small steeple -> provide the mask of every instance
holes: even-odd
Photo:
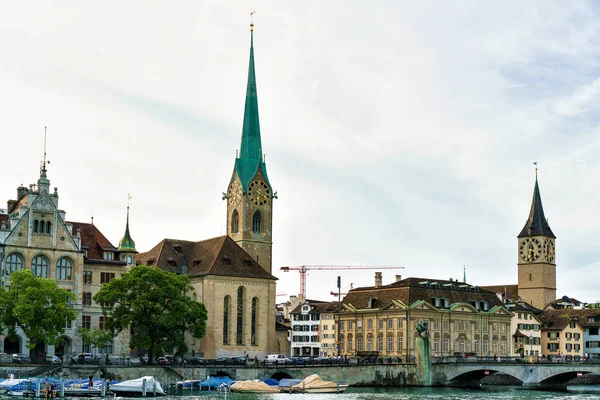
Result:
[[[251,19],[250,29],[251,33],[251,39],[249,63],[247,87],[243,125],[241,143],[239,151],[239,157],[236,157],[236,168],[243,187],[245,191],[250,181],[255,175],[259,167],[261,167],[266,178],[266,168],[262,154],[261,136],[259,118],[257,95],[257,89],[254,60],[253,35],[254,25]],[[251,12],[251,17],[255,12]]]
[[[466,277],[466,266],[463,266],[463,283],[466,283],[467,282]]]
[[[137,252],[135,248],[135,243],[130,235],[129,228],[129,212],[130,208],[129,201],[132,197],[128,194],[127,216],[126,219],[126,228],[124,236],[119,243],[118,251],[122,251]]]
[[[46,133],[47,127],[45,127],[44,142],[44,149],[43,160],[41,164],[40,171],[40,177],[38,180],[38,189],[39,193],[45,192],[49,193],[50,182],[47,178],[47,172],[46,165],[51,163],[46,158]]]
[[[537,176],[537,163],[535,163],[536,167],[536,176],[534,189],[532,202],[528,219],[518,237],[543,236],[554,238],[556,237],[550,228],[547,220],[544,214]]]

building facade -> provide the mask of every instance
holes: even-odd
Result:
[[[17,188],[17,199],[8,201],[6,213],[0,213],[0,256],[1,284],[5,287],[9,286],[11,273],[18,270],[30,269],[36,277],[56,280],[59,287],[75,293],[76,299],[72,306],[77,310],[77,319],[66,323],[64,333],[58,346],[46,343],[39,344],[30,352],[34,357],[43,354],[67,356],[81,352],[99,352],[129,355],[127,331],[116,338],[106,348],[95,349],[81,339],[79,330],[83,328],[103,327],[103,318],[100,305],[94,303],[93,297],[102,284],[127,272],[136,254],[135,245],[129,233],[129,207],[127,211],[126,234],[121,241],[125,246],[116,248],[93,223],[66,222],[66,213],[59,208],[58,188],[51,191],[45,161],[42,166],[37,184]],[[17,337],[0,337],[0,352],[29,354],[28,339],[21,329],[17,327]]]
[[[578,317],[571,312],[576,310],[559,310],[547,309],[540,316],[543,322],[542,329],[542,354],[545,356],[551,356],[560,357],[565,356],[570,357],[577,356],[582,357],[584,354],[584,329],[578,320]]]
[[[305,300],[290,312],[291,326],[291,351],[290,355],[296,357],[322,357],[320,337],[321,323],[321,311],[326,307],[328,303],[314,300]]]
[[[416,325],[424,321],[428,321],[431,355],[436,356],[451,356],[457,353],[476,353],[480,355],[499,355],[504,356],[509,354],[511,314],[495,294],[472,285],[455,281],[436,280],[419,278],[408,278],[383,286],[376,278],[376,286],[353,289],[344,298],[342,304],[340,332],[341,336],[340,345],[343,356],[412,357],[415,353]]]
[[[539,317],[542,311],[528,304],[521,302],[514,303],[505,303],[505,307],[512,312],[511,325],[510,329],[512,341],[511,347],[513,356],[537,356],[542,354],[541,337],[541,331],[542,323]]]

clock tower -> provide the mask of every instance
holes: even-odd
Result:
[[[250,55],[244,117],[240,150],[236,155],[233,172],[227,191],[223,197],[227,202],[227,234],[235,241],[268,272],[272,272],[272,215],[273,199],[277,198],[268,179],[265,160],[262,150],[258,108],[253,45],[253,24],[251,24],[251,36]]]
[[[536,168],[536,179],[531,207],[528,219],[518,237],[518,295],[520,299],[542,310],[549,303],[556,300],[556,275],[555,252],[555,241],[556,237],[552,231],[544,214],[538,182]]]

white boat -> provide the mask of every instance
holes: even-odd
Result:
[[[347,384],[342,384],[334,382],[322,380],[316,373],[307,377],[301,382],[291,387],[291,391],[303,392],[308,393],[342,393],[346,390],[349,385]]]
[[[110,386],[109,390],[119,396],[126,396],[137,397],[142,395],[145,383],[145,388],[146,396],[161,395],[166,395],[160,383],[152,376],[145,376],[140,378],[121,382]]]

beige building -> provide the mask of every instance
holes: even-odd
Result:
[[[72,306],[77,310],[77,320],[66,323],[61,343],[57,346],[46,343],[40,344],[30,353],[27,347],[28,339],[19,327],[16,338],[0,337],[0,352],[30,354],[35,357],[43,353],[51,355],[69,356],[81,352],[97,352],[117,354],[128,354],[128,332],[123,333],[105,348],[95,349],[83,342],[79,334],[79,328],[103,327],[102,307],[91,300],[102,284],[125,273],[133,263],[136,252],[134,243],[129,234],[129,207],[127,211],[126,233],[119,247],[115,247],[99,230],[94,224],[66,221],[66,213],[59,208],[58,188],[51,191],[45,161],[42,166],[37,184],[17,188],[17,199],[8,201],[6,212],[0,214],[0,255],[1,285],[9,286],[11,272],[29,268],[37,277],[57,280],[58,286],[76,294],[76,301]]]
[[[543,322],[541,340],[543,356],[562,356],[569,357],[578,356],[580,357],[584,355],[584,329],[578,320],[577,314],[572,313],[580,310],[559,310],[547,309],[540,315]]]
[[[541,310],[537,309],[529,304],[522,302],[508,303],[504,306],[512,312],[511,325],[510,329],[512,341],[511,348],[513,356],[536,356],[542,354],[541,337],[541,331],[542,323],[540,319]]]
[[[466,283],[451,281],[420,278],[407,278],[388,285],[382,285],[380,274],[374,287],[364,287],[351,290],[344,298],[342,304],[340,345],[344,356],[412,357],[415,353],[415,335],[417,323],[428,320],[431,355],[450,356],[459,353],[476,353],[480,355],[499,355],[504,356],[509,354],[511,314],[494,293]]]
[[[188,339],[189,355],[200,355],[208,358],[238,356],[246,354],[261,359],[268,354],[277,352],[282,346],[278,345],[275,314],[276,279],[271,273],[273,200],[277,197],[269,181],[261,142],[254,62],[253,31],[251,34],[250,59],[241,145],[235,159],[233,171],[227,190],[222,199],[227,200],[227,236],[198,241],[164,239],[147,253],[139,254],[136,260],[138,264],[156,266],[162,269],[188,274],[195,289],[195,298],[205,304],[208,312],[206,336],[200,340]]]

